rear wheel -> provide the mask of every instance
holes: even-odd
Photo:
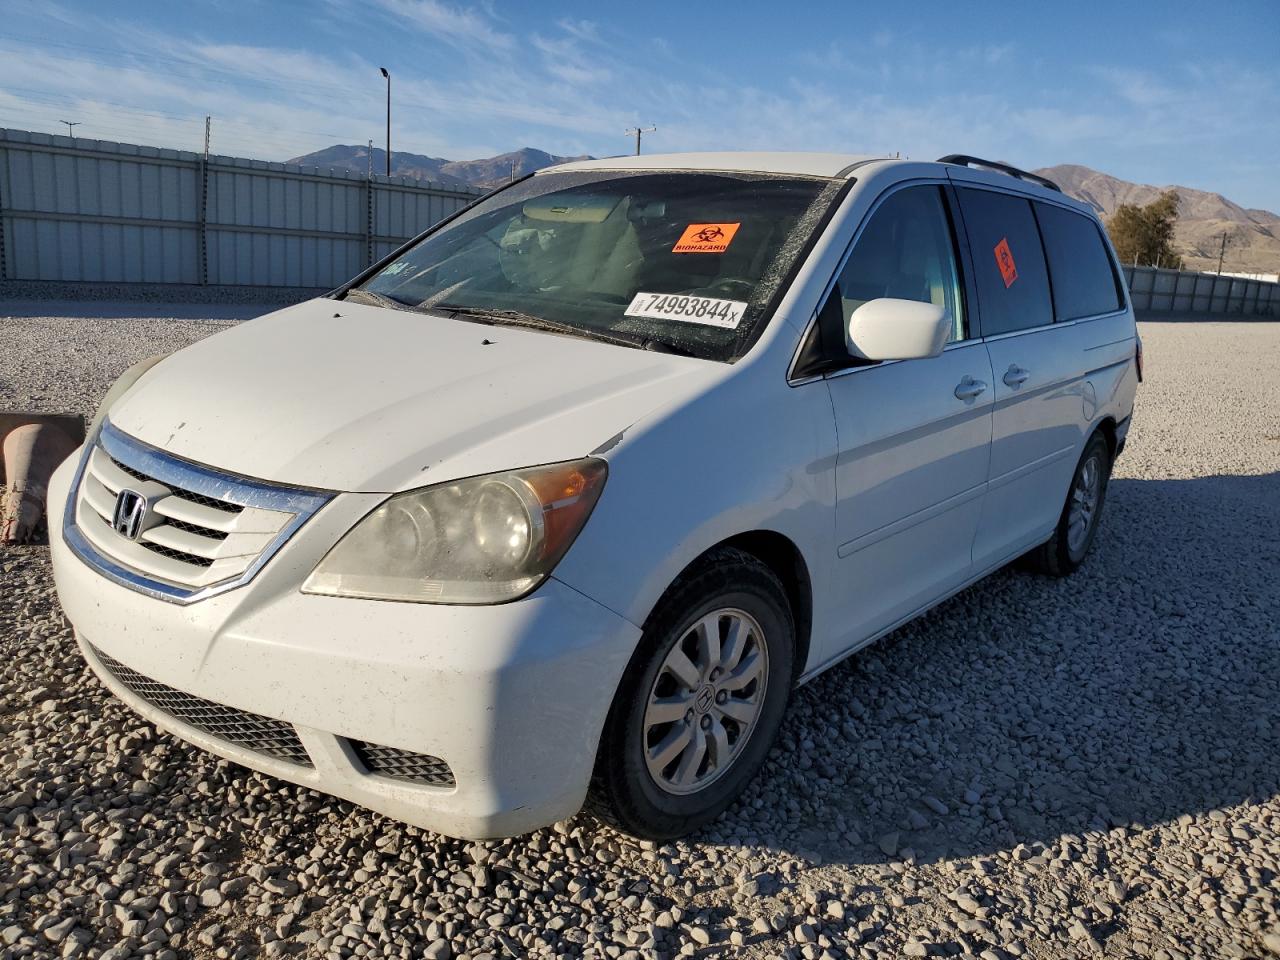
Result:
[[[605,725],[588,802],[589,810],[626,832],[646,839],[665,840],[686,834],[720,816],[760,768],[777,732],[792,683],[795,629],[783,586],[767,566],[743,551],[724,547],[712,554],[674,585],[658,606],[627,669]]]
[[[1043,574],[1061,577],[1073,573],[1082,563],[1092,544],[1099,525],[1111,469],[1110,449],[1103,435],[1095,432],[1087,443],[1079,461],[1056,529],[1051,539],[1027,555],[1030,566]]]

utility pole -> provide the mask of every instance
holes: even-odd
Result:
[[[207,164],[210,155],[211,137],[211,116],[207,115],[205,119],[204,146],[204,159]]]
[[[515,161],[513,158],[510,162],[510,182],[514,182],[515,178]]]
[[[61,122],[68,126],[68,137],[74,137],[73,131],[73,127],[82,123],[80,122],[73,122],[64,120],[58,121]]]
[[[372,139],[368,139],[368,157],[367,178],[371,180],[372,176],[372,166],[373,162],[372,151]]]
[[[1222,235],[1220,249],[1220,253],[1217,271],[1217,275],[1221,277],[1227,241],[1227,235],[1225,231]]]
[[[639,156],[641,152],[641,140],[642,134],[656,131],[656,126],[651,126],[647,128],[642,128],[638,126],[634,128],[630,128],[624,132],[628,135],[635,133],[635,155]]]
[[[380,71],[382,75],[386,80],[386,176],[391,177],[391,79],[389,71],[385,67],[381,67]]]

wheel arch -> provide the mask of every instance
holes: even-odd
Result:
[[[1101,432],[1106,440],[1108,447],[1109,458],[1113,464],[1117,456],[1118,438],[1118,428],[1116,420],[1112,415],[1108,414],[1095,424],[1090,436],[1096,432]],[[1085,439],[1087,445],[1088,437]]]
[[[803,674],[809,656],[813,617],[813,588],[809,567],[800,549],[791,538],[774,530],[758,529],[736,534],[709,546],[690,561],[671,582],[651,609],[645,621],[646,627],[655,611],[659,609],[672,587],[683,579],[709,555],[718,549],[730,547],[751,555],[770,569],[782,583],[790,605],[796,632],[796,648],[793,663],[793,681]]]

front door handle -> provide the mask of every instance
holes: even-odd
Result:
[[[1003,382],[1008,386],[1015,389],[1025,382],[1030,376],[1030,372],[1014,364],[1010,366],[1008,370],[1003,377]]]
[[[983,381],[977,380],[969,376],[965,376],[955,389],[954,394],[959,400],[968,401],[974,399],[984,392],[987,388],[987,384]]]

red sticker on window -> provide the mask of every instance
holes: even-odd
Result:
[[[722,253],[727,250],[741,224],[736,223],[696,223],[690,224],[672,249],[672,253]]]
[[[1002,238],[994,249],[995,258],[1006,288],[1010,287],[1018,277],[1017,269],[1007,238]]]

